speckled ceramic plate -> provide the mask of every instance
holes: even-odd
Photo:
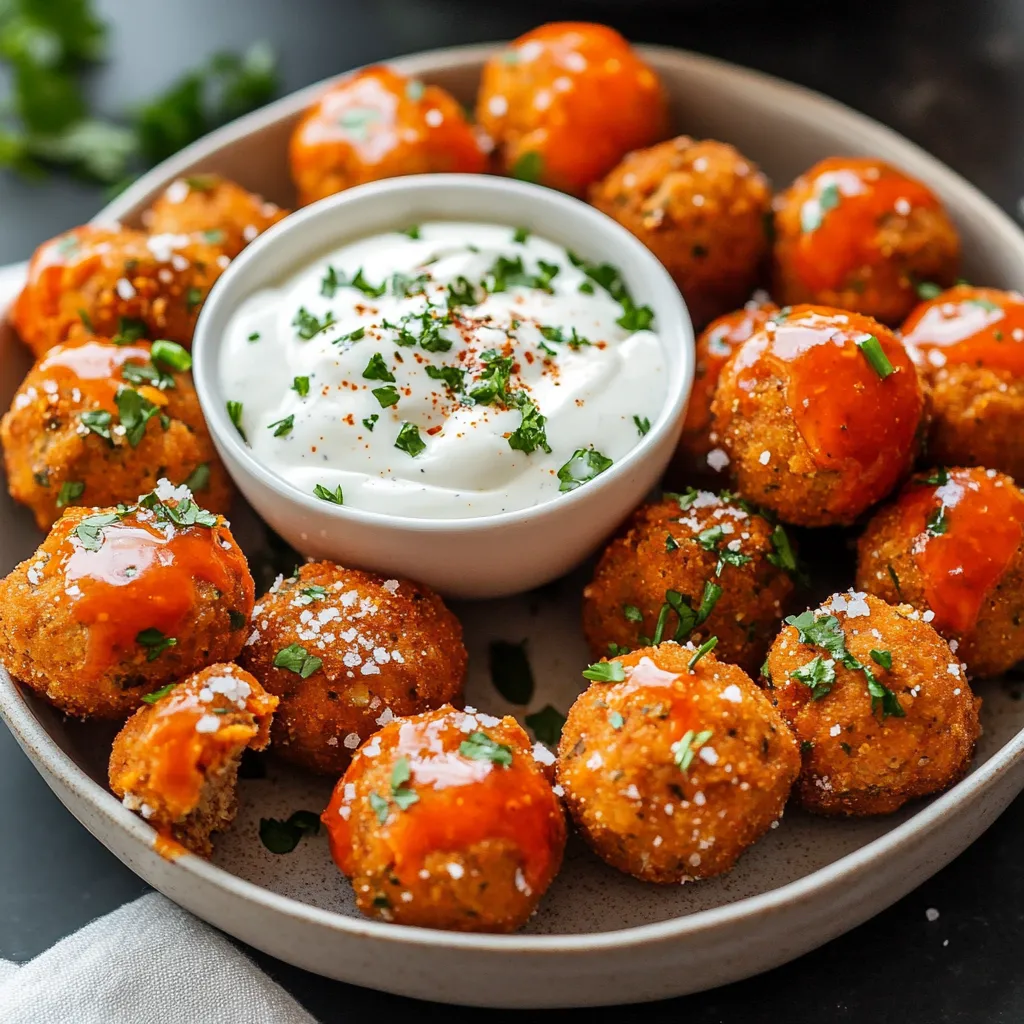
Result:
[[[152,851],[153,831],[104,789],[111,730],[66,722],[48,706],[21,691],[0,670],[0,712],[56,794],[91,832],[148,882],[208,921],[264,951],[325,976],[416,997],[477,1005],[535,1007],[629,1002],[678,995],[749,976],[802,954],[864,920],[900,897],[960,852],[989,825],[1024,785],[1024,705],[1002,684],[982,686],[984,731],[970,775],[948,793],[889,818],[852,822],[815,820],[793,811],[724,878],[670,889],[642,885],[602,865],[577,843],[571,843],[564,869],[525,932],[514,936],[459,935],[371,922],[356,914],[349,887],[330,863],[325,839],[305,840],[293,854],[275,857],[257,838],[258,819],[324,806],[330,787],[267,762],[265,777],[243,780],[239,819],[220,840],[212,864],[190,856],[169,863]],[[899,136],[838,104],[766,77],[679,51],[651,48],[645,52],[671,91],[677,130],[729,140],[757,161],[779,186],[826,154],[843,153],[880,155],[928,182],[945,200],[961,231],[968,279],[1001,287],[1024,287],[1024,238],[1007,217],[963,180]],[[470,652],[469,701],[489,712],[525,714],[550,702],[565,711],[579,689],[586,654],[577,622],[582,575],[536,593],[498,602],[459,606]],[[219,171],[284,204],[293,200],[286,167],[286,140],[295,118],[320,90],[313,86],[209,136],[144,177],[101,215],[130,221],[173,176],[199,170]],[[509,706],[492,690],[487,671],[487,647],[491,639],[527,640],[538,689],[528,709]],[[487,47],[435,52],[395,61],[400,68],[446,86],[463,100],[471,100]],[[4,490],[0,503],[0,572],[33,551],[40,539],[25,510],[13,507]],[[260,524],[243,508],[233,521],[258,575],[272,572],[275,556]],[[0,405],[6,406],[30,361],[8,332],[0,337]],[[826,531],[813,541],[820,562],[843,563],[842,539]]]

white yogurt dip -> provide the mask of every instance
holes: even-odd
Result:
[[[233,419],[261,464],[303,491],[359,509],[424,518],[469,518],[528,508],[575,489],[620,460],[639,442],[666,402],[667,372],[663,349],[646,308],[635,306],[613,268],[587,265],[558,245],[519,229],[479,223],[439,222],[361,239],[311,263],[275,287],[251,295],[232,315],[220,353],[219,376]]]

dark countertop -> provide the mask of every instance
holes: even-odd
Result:
[[[158,89],[210,52],[267,38],[277,48],[287,91],[363,62],[436,46],[510,37],[548,19],[571,17],[608,21],[634,39],[674,44],[745,64],[823,91],[883,121],[935,153],[1016,216],[1024,183],[1024,5],[1012,0],[834,0],[830,3],[721,0],[605,5],[578,3],[473,4],[472,0],[333,0],[175,0],[100,0],[99,6],[114,23],[111,62],[91,82],[95,101],[110,111]],[[1024,1019],[1024,978],[1018,952],[1024,916],[1024,872],[1017,871],[1024,847],[1024,800],[1018,799],[988,833],[944,871],[866,925],[790,965],[746,982],[704,994],[647,1006],[634,1014],[652,1022],[775,1024],[863,1021],[914,1024],[1018,1022]],[[86,833],[57,802],[8,733],[0,725],[0,957],[24,961],[78,927],[143,892],[147,887]],[[63,179],[30,186],[0,172],[0,263],[26,258],[40,241],[91,216],[103,203],[101,190]],[[257,959],[325,1023],[409,1012],[413,1019],[479,1019],[482,1013],[421,1004],[330,982],[258,954]],[[559,1013],[581,1021],[619,1021],[635,1015],[614,1009]],[[526,1019],[520,1014],[489,1012],[487,1020]],[[925,917],[929,907],[941,912],[934,922]]]

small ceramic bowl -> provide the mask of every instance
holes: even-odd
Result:
[[[676,447],[694,372],[693,331],[683,300],[667,272],[647,248],[611,219],[580,201],[539,186],[483,175],[423,175],[398,178],[358,187],[299,210],[252,243],[228,268],[206,299],[193,342],[194,374],[199,397],[217,449],[243,495],[266,522],[302,554],[384,574],[414,578],[451,597],[490,598],[521,592],[558,578],[587,557],[657,483]],[[227,323],[243,299],[342,243],[426,220],[448,219],[522,225],[592,260],[616,265],[638,301],[653,308],[667,363],[667,399],[648,433],[627,456],[583,487],[525,510],[467,519],[429,519],[367,511],[327,503],[305,493],[258,462],[229,421],[217,371],[219,348]]]

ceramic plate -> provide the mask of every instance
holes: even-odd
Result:
[[[564,869],[526,930],[514,936],[461,935],[371,922],[356,914],[349,886],[330,863],[325,838],[306,840],[291,855],[275,856],[260,845],[258,818],[323,807],[330,787],[266,761],[265,776],[243,779],[239,819],[220,840],[212,864],[190,856],[169,863],[152,851],[153,831],[105,790],[106,760],[112,728],[66,722],[48,706],[21,691],[0,670],[0,709],[19,741],[57,795],[92,833],[151,885],[227,932],[281,959],[333,978],[420,998],[489,1006],[546,1007],[640,1001],[677,995],[737,980],[789,960],[854,926],[893,902],[949,861],[987,827],[1024,785],[1024,704],[997,683],[982,686],[984,731],[970,775],[948,793],[885,819],[847,822],[811,819],[793,810],[723,878],[679,887],[647,887],[602,865],[579,844],[571,842]],[[879,155],[926,181],[944,199],[963,237],[965,274],[972,281],[1003,287],[1024,287],[1024,238],[1006,216],[962,179],[893,132],[829,100],[761,75],[683,52],[649,47],[645,52],[672,95],[676,130],[727,140],[758,162],[779,187],[823,156],[839,153]],[[550,702],[565,712],[583,683],[578,671],[588,661],[578,626],[582,572],[542,591],[498,602],[457,605],[471,654],[467,701],[493,713],[526,714]],[[100,215],[130,221],[174,176],[191,171],[218,171],[280,203],[292,204],[285,145],[296,116],[323,88],[316,86],[271,105],[202,140],[145,176]],[[506,704],[491,686],[486,662],[489,641],[527,639],[537,690],[528,708]],[[395,61],[396,67],[450,88],[462,101],[471,101],[487,46],[434,52]],[[0,572],[29,555],[40,539],[25,510],[12,506],[4,486],[0,504]],[[245,508],[233,515],[236,533],[264,582],[292,556],[268,544],[264,529]],[[0,406],[6,407],[30,361],[8,331],[0,339]],[[819,558],[836,562],[836,534],[818,535]]]

